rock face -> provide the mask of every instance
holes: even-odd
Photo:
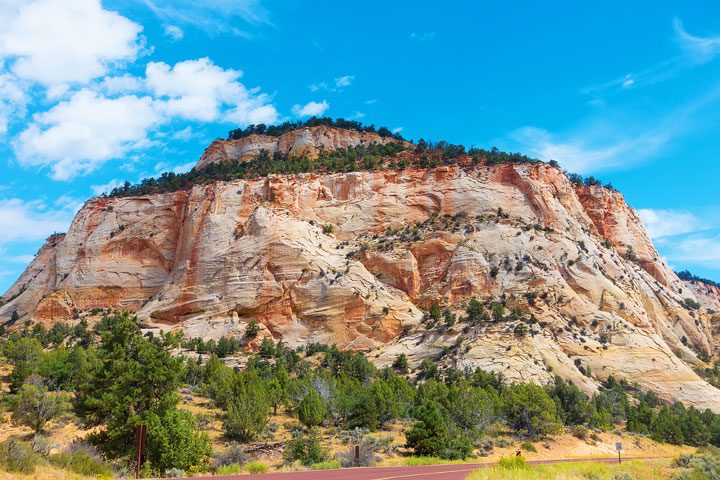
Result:
[[[292,156],[313,158],[317,158],[320,152],[371,144],[385,144],[398,141],[390,137],[383,137],[375,133],[341,129],[324,126],[297,129],[280,136],[254,135],[236,140],[216,140],[205,150],[196,167],[201,168],[209,164],[234,160],[248,160],[256,158],[264,149],[272,156],[276,152]]]
[[[693,373],[700,352],[711,357],[717,346],[713,323],[720,308],[720,291],[680,280],[657,254],[637,215],[614,190],[572,185],[559,169],[543,164],[503,164],[465,168],[444,166],[424,169],[282,176],[196,186],[192,190],[136,197],[90,199],[78,214],[66,235],[50,238],[23,275],[5,295],[0,320],[8,323],[12,312],[44,324],[69,320],[94,308],[126,308],[135,311],[148,328],[184,328],[190,336],[241,335],[252,319],[261,324],[261,335],[283,340],[292,346],[321,341],[364,351],[381,366],[390,363],[398,353],[405,353],[416,366],[423,358],[458,367],[480,367],[502,373],[510,381],[546,382],[557,374],[592,392],[609,375],[635,382],[668,400],[679,400],[720,412],[720,392]],[[305,135],[321,135],[323,140],[311,140],[312,149],[335,135],[334,148],[352,141],[318,127],[283,138],[214,143],[204,154],[201,163],[233,158],[274,142],[283,152],[298,148]],[[480,324],[464,321],[465,308],[470,298],[505,303],[506,313],[499,321]],[[434,302],[460,316],[454,325],[423,323],[424,313]],[[686,298],[700,303],[699,309],[686,307]],[[531,325],[527,334],[519,327],[521,318]]]

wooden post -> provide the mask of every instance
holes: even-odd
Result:
[[[355,460],[354,462],[356,466],[359,466],[360,464],[360,447],[361,446],[357,445],[355,447]]]
[[[135,478],[140,478],[140,470],[143,458],[144,452],[147,433],[146,425],[136,425],[135,437],[137,448],[137,456],[135,468]]]

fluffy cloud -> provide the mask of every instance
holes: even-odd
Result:
[[[323,114],[329,107],[329,103],[325,100],[320,102],[316,102],[312,101],[304,105],[295,104],[292,108],[294,114],[301,117],[308,116],[319,116]]]
[[[691,212],[679,210],[653,209],[639,209],[638,212],[642,219],[650,238],[654,239],[664,237],[684,234],[697,231],[703,228],[702,224]]]
[[[180,28],[176,26],[172,25],[167,25],[164,29],[164,34],[168,37],[174,41],[180,41],[184,36],[184,31]]]
[[[17,119],[25,115],[27,102],[27,96],[19,81],[8,73],[2,73],[2,65],[0,65],[0,137],[6,134],[11,119]]]
[[[41,201],[26,201],[14,198],[0,200],[0,223],[3,227],[0,231],[0,246],[6,243],[16,241],[30,241],[41,240],[55,232],[65,231],[69,225],[75,212],[70,209],[63,208],[56,210],[51,210]]]
[[[274,123],[277,118],[277,111],[269,102],[269,97],[247,89],[238,79],[243,75],[240,71],[218,67],[208,58],[178,62],[172,67],[163,62],[153,62],[148,64],[146,70],[146,80],[148,88],[157,98],[161,99],[163,111],[167,114],[188,120],[209,121],[225,120],[240,123]]]
[[[107,160],[120,157],[129,150],[148,145],[148,130],[162,121],[162,117],[156,110],[153,100],[149,97],[125,96],[110,99],[90,90],[81,90],[46,112],[35,115],[33,123],[12,143],[20,164],[31,166],[51,166],[53,179],[67,180],[78,174],[91,171]]]
[[[142,27],[117,13],[103,9],[99,0],[46,0],[24,1],[11,0],[0,17],[0,58],[5,57],[12,60],[11,69],[18,77],[32,80],[47,86],[69,83],[86,83],[107,73],[112,66],[128,61],[134,61],[140,51],[142,42],[140,35]]]

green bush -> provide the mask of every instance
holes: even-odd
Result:
[[[298,417],[301,423],[308,427],[316,426],[321,424],[327,415],[327,409],[324,401],[317,391],[312,387],[300,403],[298,410]]]
[[[521,449],[525,451],[532,452],[537,452],[537,450],[533,443],[529,441],[523,441],[521,445]]]
[[[563,426],[556,412],[556,404],[543,388],[530,384],[519,384],[506,387],[503,393],[503,400],[506,419],[512,428],[521,435],[531,438],[539,438],[551,434],[558,433]]]
[[[245,465],[244,469],[247,473],[252,474],[263,474],[267,473],[269,469],[266,464],[258,461],[254,461]]]
[[[510,457],[503,457],[499,459],[498,463],[498,467],[508,470],[525,470],[529,468],[529,466],[526,462],[524,457],[520,455]]]
[[[337,459],[329,460],[312,464],[311,468],[315,470],[323,470],[338,469],[342,468],[341,462]]]
[[[422,456],[435,456],[445,459],[465,459],[471,454],[472,449],[469,439],[459,431],[450,431],[451,423],[442,414],[438,405],[432,401],[428,401],[419,408],[416,416],[418,420],[411,429],[406,432],[406,446],[414,450],[415,455]]]
[[[189,412],[175,409],[167,412],[163,415],[150,415],[147,420],[148,441],[147,446],[147,456],[152,465],[162,473],[171,468],[179,468],[187,470],[192,466],[207,465],[209,457],[212,452],[212,447],[209,437],[198,429],[194,416]]]
[[[37,466],[45,462],[40,455],[33,451],[29,443],[21,441],[17,439],[12,438],[0,443],[0,466],[8,472],[28,474],[32,474]]]
[[[230,464],[228,465],[223,465],[217,468],[215,473],[218,475],[233,475],[242,473],[243,469],[240,464]]]
[[[293,434],[293,438],[288,442],[285,448],[285,458],[288,463],[298,461],[305,466],[309,466],[316,463],[322,462],[326,459],[327,453],[320,444],[319,434],[316,429],[310,429],[307,434],[301,431],[297,431]]]
[[[88,476],[111,475],[111,470],[98,459],[93,457],[88,451],[77,451],[75,452],[67,452],[54,454],[49,457],[50,463],[61,468],[67,469],[79,474]]]

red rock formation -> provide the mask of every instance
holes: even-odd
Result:
[[[447,346],[453,353],[441,361],[461,367],[479,366],[501,372],[510,380],[544,382],[557,373],[590,391],[611,374],[638,383],[669,400],[678,399],[720,411],[720,392],[701,380],[688,365],[701,363],[695,351],[713,354],[716,344],[711,322],[720,308],[720,292],[683,283],[658,256],[638,217],[617,192],[598,187],[574,187],[557,168],[542,164],[508,164],[474,167],[444,166],[432,169],[281,176],[196,186],[188,191],[124,198],[90,199],[79,213],[65,236],[51,238],[4,298],[12,300],[0,308],[0,321],[17,311],[25,318],[48,323],[87,314],[93,308],[127,308],[135,311],[147,326],[161,329],[184,328],[190,336],[215,337],[242,333],[252,319],[262,324],[261,332],[294,346],[312,342],[334,343],[348,348],[368,350],[379,364],[388,364],[397,353],[407,353],[414,362],[437,356]],[[364,139],[363,134],[342,135],[319,128],[287,136],[216,143],[202,156],[205,163],[251,152],[268,140],[282,150],[347,146]],[[466,302],[473,297],[486,301],[500,300],[537,320],[532,335],[519,339],[513,332],[517,319],[484,326],[467,325],[462,319]],[[428,329],[421,325],[422,310],[435,303],[461,316],[459,325]],[[699,311],[685,308],[685,297],[702,303]],[[575,362],[590,368],[591,376],[582,375]]]

